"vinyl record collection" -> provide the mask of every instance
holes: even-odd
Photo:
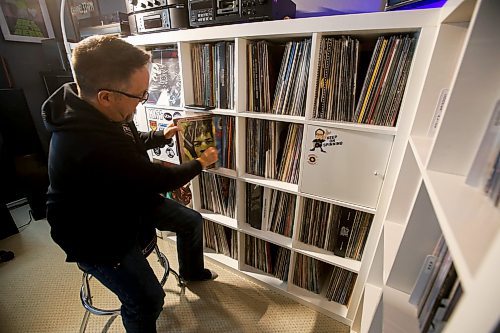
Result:
[[[285,49],[274,95],[274,100],[272,108],[272,113],[285,115],[300,116],[305,116],[305,103],[308,78],[311,47],[311,39],[297,42],[293,41],[287,43]]]
[[[328,269],[328,265],[313,258],[297,253],[295,259],[295,265],[293,277],[293,283],[298,286],[302,288],[306,289],[317,294],[321,292],[322,287],[320,277],[323,276],[323,272]]]
[[[248,46],[248,110],[255,112],[266,112],[285,115],[304,116],[305,112],[305,105],[311,49],[311,39],[306,39],[301,41],[290,41],[285,44],[263,41],[252,42]]]
[[[217,253],[221,253],[236,260],[237,260],[238,256],[238,252],[237,231],[216,223],[206,220],[203,221],[203,226],[205,243],[205,247],[213,250]]]
[[[307,198],[306,197],[303,208],[301,226],[299,233],[299,241],[333,252],[335,255],[356,260],[361,260],[364,248],[373,218],[372,214]]]
[[[283,281],[287,281],[290,256],[290,250],[267,242],[249,235],[245,235],[245,263],[266,273],[274,275],[277,278]]]
[[[433,253],[426,258],[425,268],[417,278],[417,282],[410,299],[414,297],[417,308],[419,327],[422,333],[430,332],[435,333],[440,332],[443,328],[458,302],[462,294],[462,287],[459,280],[447,245],[442,234],[434,249]]]
[[[248,75],[247,96],[248,110],[255,112],[263,112],[267,113],[271,112],[273,102],[272,97],[275,91],[277,76],[284,50],[283,45],[271,43],[267,41],[256,41],[249,44],[247,48],[247,71]]]
[[[369,67],[354,114],[353,121],[359,123],[387,126],[395,126],[398,116],[411,64],[416,43],[416,38],[408,36],[394,36],[388,37],[382,36],[378,38]]]
[[[323,287],[323,282],[322,278],[326,276],[330,276],[325,296],[329,301],[333,301],[344,305],[348,305],[357,276],[356,273],[346,270],[336,266],[333,266],[333,270],[330,274],[328,271],[331,270],[331,266],[318,260],[301,254],[296,255],[293,283],[300,287],[308,290],[317,294],[321,294]]]
[[[314,110],[314,118],[325,119],[339,121],[351,121],[355,105],[358,63],[359,45],[359,41],[348,37],[343,37],[339,38],[321,38],[319,58],[319,66],[317,74],[316,93],[313,110]]]
[[[304,126],[300,124],[277,122],[252,118],[248,118],[246,125],[246,148],[247,146],[246,172],[254,175],[296,184],[298,183],[303,127]]]
[[[358,92],[358,75],[362,75],[360,63],[360,49],[363,45],[357,40],[350,37],[330,38],[321,39],[319,65],[316,82],[316,91],[314,105],[314,118],[395,127],[410,68],[417,38],[409,36],[398,35],[396,36],[382,36],[377,39],[360,92]]]
[[[235,143],[234,139],[235,123],[235,117],[230,116],[218,115],[214,115],[213,119],[215,140],[219,155],[219,159],[217,165],[220,167],[231,169],[235,169]]]
[[[253,184],[246,184],[246,193],[247,197],[246,204],[246,209],[247,223],[256,229],[274,232],[285,236],[291,238],[293,229],[296,198],[295,195]]]
[[[236,200],[236,181],[233,179],[211,173],[203,172],[200,176],[200,192],[202,208],[228,217],[235,218]]]
[[[272,189],[266,189],[265,192],[265,199],[267,196],[266,190],[270,193],[269,207],[265,222],[267,226],[265,229],[291,238],[293,229],[296,198],[296,196],[292,194]]]
[[[234,109],[234,57],[235,51],[233,42],[216,42],[218,43],[193,44],[191,50],[193,74],[194,100],[196,105],[210,106],[222,109]]]
[[[333,301],[344,305],[348,305],[357,277],[356,273],[334,266],[333,272],[332,272],[328,287],[326,294],[326,298],[330,301]]]

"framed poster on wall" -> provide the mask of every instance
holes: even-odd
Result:
[[[0,0],[0,26],[5,40],[13,41],[41,43],[41,39],[54,38],[54,34],[46,4],[44,0],[24,0],[20,1],[10,0]]]

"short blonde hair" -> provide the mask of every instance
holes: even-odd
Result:
[[[97,93],[100,88],[117,89],[128,84],[128,80],[133,72],[143,67],[149,62],[150,58],[149,54],[117,37],[108,35],[98,35],[89,37],[78,43],[73,51],[72,57],[75,79],[80,89],[81,93],[85,96],[91,96]]]

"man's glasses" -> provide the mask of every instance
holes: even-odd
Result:
[[[149,93],[146,89],[146,91],[144,91],[143,95],[139,97],[122,91],[110,89],[98,89],[98,92],[103,91],[107,91],[121,94],[127,97],[131,98],[138,99],[141,104],[145,104],[149,97]]]

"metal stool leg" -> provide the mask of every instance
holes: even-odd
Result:
[[[93,275],[84,272],[82,278],[82,285],[80,291],[80,298],[85,311],[85,313],[80,328],[80,333],[84,333],[86,329],[89,320],[90,314],[112,316],[108,322],[107,327],[109,328],[116,316],[120,315],[121,311],[120,309],[108,310],[98,308],[93,305],[89,282]],[[158,246],[155,243],[154,250],[160,263],[164,270],[163,275],[160,281],[162,288],[171,272],[175,276],[178,285],[181,289],[181,295],[185,294],[185,282],[176,271],[172,269],[166,256],[160,251]]]
[[[80,328],[80,333],[84,333],[88,324],[88,321],[91,313],[97,315],[106,315],[114,317],[118,316],[121,312],[121,309],[110,310],[106,310],[95,307],[92,303],[92,297],[89,282],[92,277],[93,276],[87,273],[83,273],[82,280],[82,285],[80,291],[80,299],[85,310],[84,316]]]
[[[177,285],[181,288],[181,294],[185,294],[185,288],[186,284],[185,282],[179,275],[176,271],[171,268],[168,260],[166,256],[160,251],[158,246],[156,244],[155,248],[155,252],[161,265],[164,269],[164,274],[161,281],[161,284],[163,287],[169,275],[169,272],[173,274],[177,281]]]
[[[84,316],[81,324],[79,332],[81,333],[85,333],[85,332],[88,322],[90,316],[90,312],[86,310],[85,311]]]

